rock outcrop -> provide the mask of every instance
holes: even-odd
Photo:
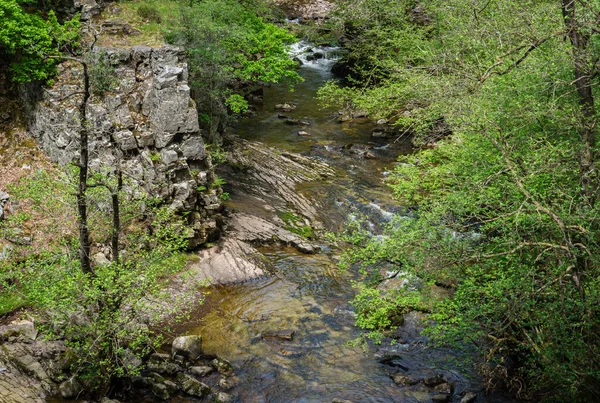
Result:
[[[90,168],[97,172],[110,173],[119,167],[126,176],[142,186],[148,194],[159,197],[178,211],[194,212],[189,215],[191,228],[190,245],[194,247],[216,237],[219,231],[215,215],[220,206],[219,188],[211,186],[213,180],[212,165],[200,133],[196,107],[190,96],[187,65],[184,60],[184,52],[179,48],[168,46],[156,49],[145,46],[136,46],[129,49],[96,49],[95,69],[104,69],[103,76],[110,75],[110,90],[100,95],[98,91],[90,97],[86,107],[90,136],[89,140]],[[78,159],[82,121],[78,108],[83,100],[83,67],[75,61],[59,65],[59,73],[53,86],[44,90],[37,102],[29,101],[30,114],[29,131],[53,160],[62,166]],[[95,76],[91,74],[92,91]]]

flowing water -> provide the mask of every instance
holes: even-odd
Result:
[[[203,335],[205,352],[218,355],[231,361],[236,369],[237,384],[229,392],[240,402],[331,402],[335,397],[355,402],[431,402],[431,393],[397,386],[391,381],[390,374],[400,369],[416,376],[427,376],[439,372],[455,384],[454,402],[466,390],[478,390],[482,385],[450,364],[455,357],[451,351],[428,348],[420,334],[417,314],[407,315],[405,326],[399,331],[402,340],[393,346],[360,348],[348,345],[362,334],[354,325],[354,313],[348,302],[355,294],[351,281],[357,276],[351,271],[342,274],[336,267],[337,253],[323,243],[323,252],[315,255],[304,255],[291,248],[271,246],[260,250],[276,269],[275,275],[249,282],[211,288],[204,304],[195,311],[184,332]],[[241,119],[233,129],[238,136],[258,141],[281,150],[301,153],[322,159],[346,173],[334,184],[308,184],[302,191],[325,202],[328,207],[320,215],[327,229],[339,230],[339,223],[363,213],[370,218],[373,229],[400,210],[389,198],[389,192],[383,183],[386,171],[392,168],[397,155],[411,151],[407,141],[391,139],[375,142],[370,135],[374,124],[366,122],[338,122],[334,110],[320,109],[315,98],[316,89],[332,76],[329,72],[336,48],[311,48],[301,42],[293,50],[304,63],[300,71],[305,80],[291,94],[286,87],[265,88],[264,103],[253,117]],[[275,103],[292,102],[298,105],[295,111],[283,114],[311,123],[305,129],[311,136],[298,136],[299,127],[286,124],[274,109]],[[292,340],[281,340],[261,337],[265,332],[282,330],[296,331]],[[384,365],[377,359],[390,354],[397,355],[394,362]],[[243,205],[243,200],[237,200],[235,190],[229,188],[233,205]],[[324,58],[308,61],[316,53],[322,53]],[[364,159],[366,150],[373,155]]]

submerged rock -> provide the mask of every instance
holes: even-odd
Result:
[[[262,333],[262,338],[265,339],[275,339],[289,341],[293,340],[293,338],[296,332],[295,330],[274,330],[272,331],[266,331]]]
[[[477,395],[473,392],[467,392],[461,400],[460,403],[471,403],[475,401],[477,397]]]
[[[218,358],[213,359],[210,363],[219,373],[224,374],[231,372],[233,368],[232,364],[228,361],[224,359],[220,358],[216,357]]]
[[[411,377],[411,376],[400,373],[396,373],[391,376],[395,384],[403,386],[407,386],[416,385],[421,380]]]
[[[183,391],[188,394],[193,396],[200,397],[204,397],[210,394],[211,390],[209,386],[203,383],[191,376],[180,372],[177,376],[177,380]]]
[[[218,392],[215,398],[215,402],[218,403],[232,403],[234,400],[233,396],[230,395],[224,392]]]

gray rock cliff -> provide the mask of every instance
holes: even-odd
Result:
[[[200,132],[196,107],[190,96],[187,66],[182,49],[169,46],[158,48],[136,46],[129,49],[106,48],[97,50],[97,56],[107,60],[104,67],[112,78],[111,89],[102,95],[92,95],[87,103],[86,110],[90,132],[89,142],[90,168],[95,171],[109,172],[117,167],[142,186],[148,194],[159,197],[177,211],[193,212],[190,216],[190,241],[192,248],[214,237],[219,233],[216,217],[220,207],[219,190],[210,186],[214,178],[210,156],[206,151]],[[83,102],[83,68],[78,62],[64,62],[59,67],[59,73],[53,86],[42,91],[35,101],[27,94],[30,112],[29,131],[53,160],[62,165],[75,161],[79,154],[79,135],[82,124],[78,106]]]

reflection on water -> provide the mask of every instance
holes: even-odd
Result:
[[[391,380],[373,357],[359,348],[350,347],[346,344],[360,335],[354,325],[354,316],[347,302],[352,296],[350,274],[340,274],[332,258],[324,255],[302,256],[292,249],[263,248],[262,252],[274,263],[278,270],[277,276],[251,283],[215,288],[207,298],[204,309],[209,310],[190,333],[203,335],[205,351],[231,359],[239,370],[235,372],[242,382],[236,389],[241,402],[267,401],[330,401],[336,397],[345,397],[354,401],[369,401],[378,402],[403,401],[404,393],[392,384]],[[292,330],[296,332],[292,341],[261,338],[262,333],[275,330]]]

